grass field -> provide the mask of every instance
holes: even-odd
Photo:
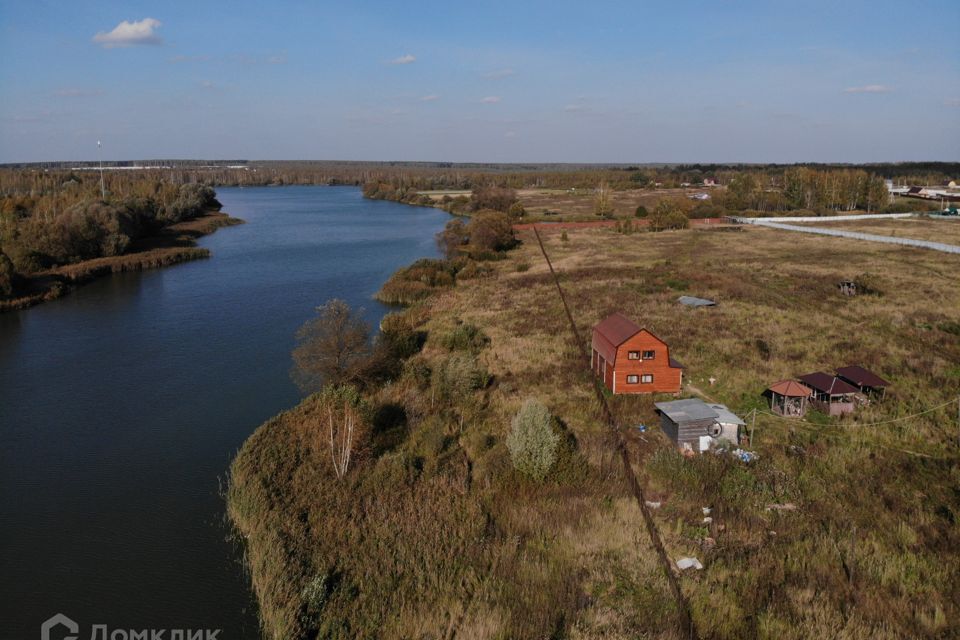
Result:
[[[565,190],[559,189],[522,189],[517,192],[519,200],[523,204],[529,215],[539,217],[549,210],[557,215],[548,215],[546,219],[557,218],[565,220],[581,220],[596,219],[594,212],[596,194],[593,189]],[[611,192],[611,199],[614,210],[614,216],[620,218],[632,217],[640,204],[651,211],[662,198],[683,198],[692,193],[715,193],[716,189],[689,189],[642,189]]]
[[[960,246],[960,218],[942,218],[915,217],[911,218],[885,219],[867,219],[860,221],[836,221],[832,222],[827,219],[823,222],[809,223],[797,223],[802,225],[817,226],[904,238],[909,238],[946,243]]]
[[[604,228],[542,232],[584,340],[597,319],[620,310],[670,343],[672,355],[686,365],[686,379],[742,415],[756,408],[755,463],[748,465],[725,456],[680,457],[655,425],[643,435],[629,427],[657,424],[650,396],[611,397],[617,420],[628,432],[630,458],[650,500],[662,502],[654,517],[671,559],[695,555],[706,567],[679,577],[701,638],[882,638],[955,636],[959,632],[960,470],[956,397],[960,394],[960,259],[934,252],[749,227],[739,232],[699,230],[623,235]],[[268,635],[275,638],[309,637],[586,638],[677,638],[677,613],[607,431],[599,419],[591,379],[572,342],[552,280],[532,235],[525,231],[522,244],[483,277],[463,281],[405,312],[428,337],[402,377],[379,391],[376,400],[385,415],[403,415],[378,427],[370,452],[346,482],[335,482],[310,434],[316,419],[309,402],[267,423],[247,442],[232,468],[229,510],[248,543],[251,572]],[[841,421],[813,414],[804,423],[765,416],[762,389],[778,379],[852,363],[872,368],[894,383],[886,398]],[[530,396],[546,403],[567,443],[556,466],[542,485],[514,473],[504,441],[513,413]],[[447,338],[465,325],[478,326],[488,339],[473,355],[492,383],[453,402],[443,402],[433,375],[454,357]],[[836,292],[836,281],[869,273],[881,295],[843,297]],[[717,299],[714,308],[690,309],[675,303],[681,293]],[[703,523],[702,507],[711,507],[713,522]],[[890,421],[928,410],[922,417]]]

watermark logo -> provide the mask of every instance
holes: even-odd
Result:
[[[220,640],[219,635],[222,629],[139,629],[111,628],[105,624],[94,624],[89,640]],[[80,625],[65,615],[58,613],[44,622],[41,626],[41,640],[79,640]]]
[[[79,625],[74,621],[62,613],[58,613],[42,623],[41,630],[41,640],[52,640],[56,637],[65,640],[77,640],[78,636],[73,634],[79,633]],[[53,630],[61,627],[65,627],[68,635],[58,636],[52,635]]]

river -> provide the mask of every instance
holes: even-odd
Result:
[[[259,638],[255,607],[237,545],[229,541],[220,487],[234,453],[261,422],[296,403],[300,396],[289,377],[295,330],[327,299],[338,297],[363,307],[373,327],[387,309],[370,298],[393,271],[417,258],[436,255],[433,238],[448,217],[438,210],[363,199],[359,189],[347,187],[218,188],[224,210],[248,223],[219,230],[199,243],[212,251],[212,258],[153,271],[109,276],[32,309],[0,316],[0,638],[38,637],[41,622],[58,612],[81,624],[81,638],[90,638],[92,625],[103,624],[112,629],[221,629],[220,639]]]

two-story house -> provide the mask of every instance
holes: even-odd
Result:
[[[593,328],[591,366],[594,372],[613,393],[677,393],[681,392],[683,366],[669,356],[669,346],[648,330],[641,328],[621,313],[614,313]]]

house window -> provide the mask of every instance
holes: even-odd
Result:
[[[645,384],[653,383],[654,378],[653,374],[643,374],[641,377],[641,382]]]
[[[627,375],[626,380],[627,384],[637,384],[639,381],[639,376],[637,375]]]
[[[641,355],[639,351],[629,351],[628,354],[628,360],[637,360],[641,359]]]
[[[646,350],[648,351],[643,351],[642,355],[642,359],[645,360],[651,360],[655,359],[656,353],[654,350]]]

